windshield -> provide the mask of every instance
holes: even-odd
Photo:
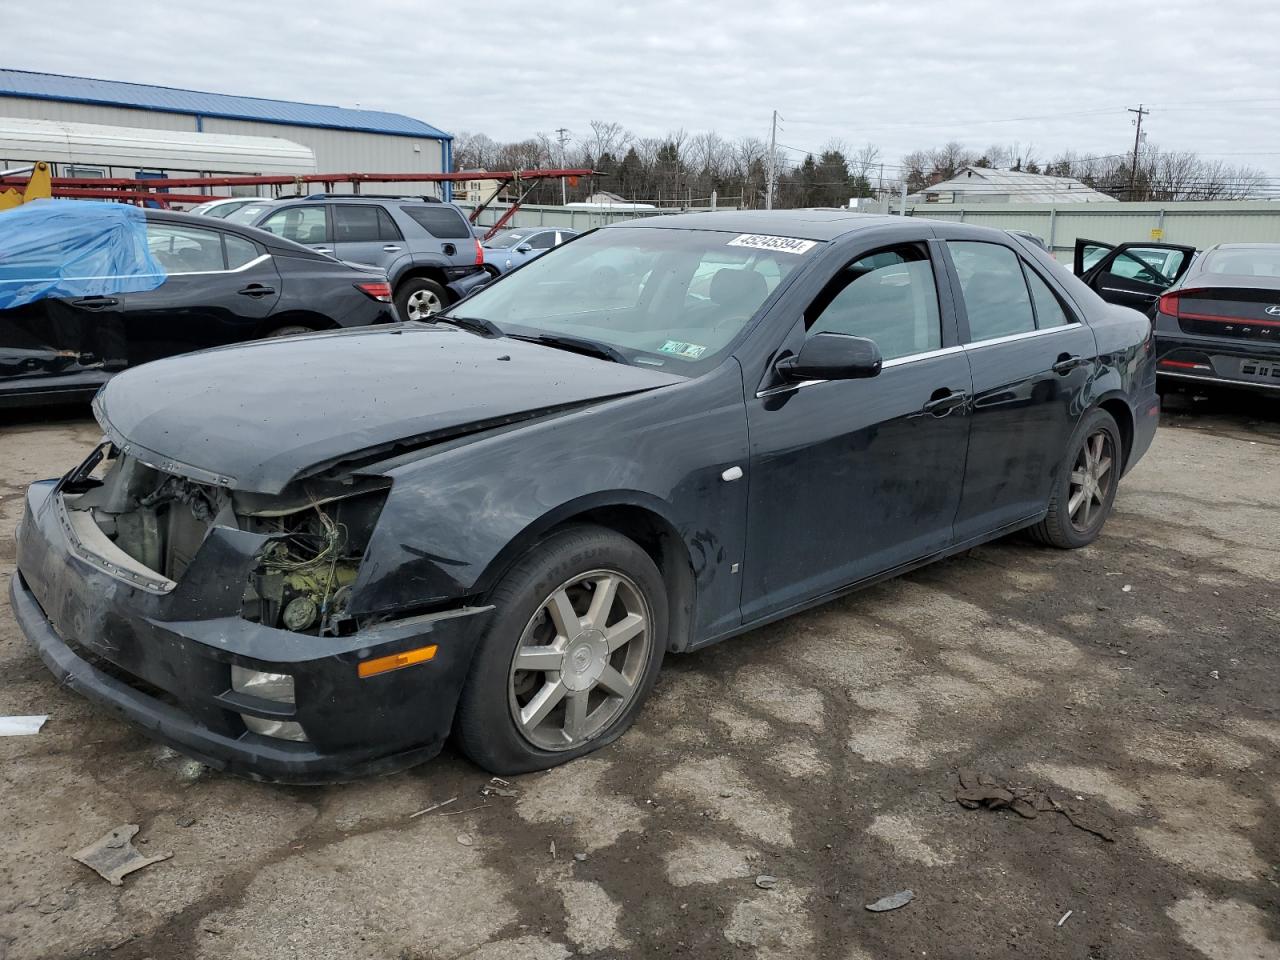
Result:
[[[613,227],[589,233],[540,257],[470,297],[456,308],[457,315],[485,319],[510,335],[535,336],[545,334],[593,340],[614,348],[630,363],[663,368],[676,373],[696,375],[714,364],[778,285],[822,245],[814,242],[688,229]]]
[[[1229,248],[1213,251],[1205,258],[1204,271],[1213,274],[1224,274],[1261,277],[1280,277],[1280,246],[1262,246],[1254,248]]]
[[[485,246],[492,248],[501,249],[510,248],[532,235],[529,231],[512,231],[500,234],[485,242]]]

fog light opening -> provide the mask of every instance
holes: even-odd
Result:
[[[240,714],[242,720],[249,731],[259,735],[299,742],[306,742],[308,738],[300,724],[295,721],[283,721],[263,718],[244,714]]]
[[[291,675],[258,671],[232,664],[231,673],[231,683],[233,691],[279,703],[296,704],[294,679]]]

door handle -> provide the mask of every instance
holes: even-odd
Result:
[[[92,310],[102,309],[118,305],[118,299],[110,297],[95,296],[78,299],[71,302],[72,304],[83,309]]]
[[[961,392],[953,392],[946,387],[934,392],[933,397],[923,405],[922,412],[938,418],[945,417],[953,411],[964,406],[968,401],[968,394]]]
[[[274,288],[259,284],[252,284],[237,291],[239,294],[254,297],[261,297],[275,294]]]
[[[1073,370],[1088,363],[1088,360],[1078,355],[1073,355],[1061,354],[1051,368],[1054,372],[1060,375],[1065,375],[1069,373]]]
[[[325,254],[331,254],[333,249],[326,247],[317,246],[312,248],[315,252],[319,252]]]
[[[384,245],[381,249],[385,252],[397,252],[402,249],[399,245],[390,244],[388,245]]]

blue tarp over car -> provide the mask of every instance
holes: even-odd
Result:
[[[116,203],[50,199],[35,201],[0,214],[0,310],[22,306],[45,298],[78,298],[147,291],[160,287],[167,274],[148,249],[145,214],[137,207]]]

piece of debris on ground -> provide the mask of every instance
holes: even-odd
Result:
[[[48,715],[35,715],[31,716],[6,716],[0,717],[0,736],[18,736],[33,735],[38,733],[43,725],[48,720]]]
[[[777,884],[777,878],[769,875],[760,875],[755,878],[755,884],[758,888],[767,890],[775,888]]]
[[[447,800],[442,801],[419,810],[409,815],[409,819],[413,819],[432,812],[455,802],[459,798],[455,796]]]
[[[1062,804],[1047,792],[1038,788],[1009,783],[1003,784],[991,777],[968,768],[960,768],[957,772],[960,784],[950,799],[967,809],[1010,810],[1026,819],[1036,819],[1040,813],[1051,812],[1062,815],[1072,825],[1107,842],[1114,842],[1112,831],[1095,823],[1093,818],[1077,808]]]
[[[907,889],[884,897],[865,906],[868,911],[877,912],[884,912],[898,909],[910,903],[914,898],[914,891]]]
[[[73,854],[73,858],[94,870],[113,885],[122,886],[124,876],[151,864],[169,859],[174,855],[170,851],[150,856],[143,856],[130,842],[140,829],[137,824],[125,824],[114,829],[98,840]]]
[[[479,794],[486,797],[493,795],[506,798],[514,798],[519,796],[519,791],[513,787],[510,782],[502,778],[495,776],[479,789]]]

